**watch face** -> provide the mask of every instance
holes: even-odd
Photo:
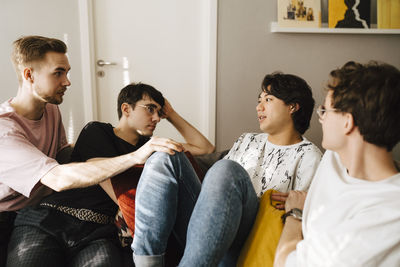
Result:
[[[300,219],[301,221],[302,217],[302,210],[298,209],[299,208],[296,208],[292,209],[292,213],[291,211],[292,215],[297,219]]]

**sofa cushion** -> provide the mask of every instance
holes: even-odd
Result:
[[[259,266],[272,267],[276,248],[278,244],[283,227],[281,217],[284,213],[284,210],[279,210],[274,207],[277,203],[277,202],[271,200],[271,194],[274,190],[268,190],[263,195],[260,201],[260,205],[254,225],[241,251],[237,266],[247,266],[245,267]]]

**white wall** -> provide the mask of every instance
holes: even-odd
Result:
[[[277,1],[273,0],[220,0],[218,10],[218,38],[217,93],[217,116],[216,120],[217,130],[217,150],[230,148],[237,137],[244,132],[259,132],[255,108],[263,77],[268,73],[278,70],[297,75],[307,80],[313,89],[313,94],[317,105],[322,103],[325,93],[322,89],[330,71],[335,68],[339,67],[349,60],[359,61],[364,63],[372,59],[386,62],[400,68],[400,35],[354,35],[332,34],[305,34],[273,33],[269,32],[269,26],[272,21],[276,21]],[[320,146],[322,132],[315,113],[310,128],[304,135]],[[395,157],[400,161],[400,144],[395,149]],[[323,6],[327,7],[327,0],[322,0]]]
[[[17,78],[10,59],[10,55],[12,48],[12,42],[23,35],[40,35],[57,38],[63,40],[67,37],[68,55],[71,67],[70,78],[72,84],[69,88],[64,98],[64,102],[60,107],[62,114],[64,123],[69,141],[76,141],[77,136],[84,125],[84,120],[82,94],[83,90],[82,83],[80,53],[80,41],[78,7],[78,0],[39,0],[35,1],[27,0],[0,0],[0,59],[1,65],[0,78],[2,87],[0,91],[0,101],[3,102],[16,94],[18,87]]]

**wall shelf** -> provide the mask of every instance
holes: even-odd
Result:
[[[368,29],[336,28],[320,27],[322,28],[311,28],[283,27],[279,27],[278,22],[271,22],[270,29],[271,33],[315,33],[326,34],[324,33],[333,34],[400,34],[400,29],[380,29],[372,28]]]

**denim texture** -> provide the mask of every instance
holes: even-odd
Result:
[[[135,227],[135,232],[132,247],[134,260],[137,267],[142,266],[163,266],[164,259],[164,255],[170,234],[174,234],[183,252],[186,242],[187,227],[195,204],[201,189],[201,184],[190,162],[184,153],[175,153],[173,156],[162,152],[154,152],[146,162],[140,179],[138,184],[136,196]]]
[[[202,185],[199,180],[189,161],[183,153],[177,153],[171,156],[165,153],[156,152],[147,160],[137,188],[136,201],[135,235],[132,245],[134,253],[134,260],[137,267],[164,266],[164,255],[169,235],[173,233],[184,250],[184,255],[179,265],[187,267],[200,266],[235,266],[240,250],[246,239],[254,222],[258,209],[258,200],[248,174],[242,166],[232,160],[220,160],[211,167],[207,173]]]
[[[187,243],[182,260],[179,265],[187,267],[192,266],[235,266],[242,247],[254,223],[258,209],[259,202],[247,172],[241,165],[234,161],[230,160],[220,160],[212,166],[207,173],[202,185],[202,189],[200,194],[189,224],[187,238]]]

